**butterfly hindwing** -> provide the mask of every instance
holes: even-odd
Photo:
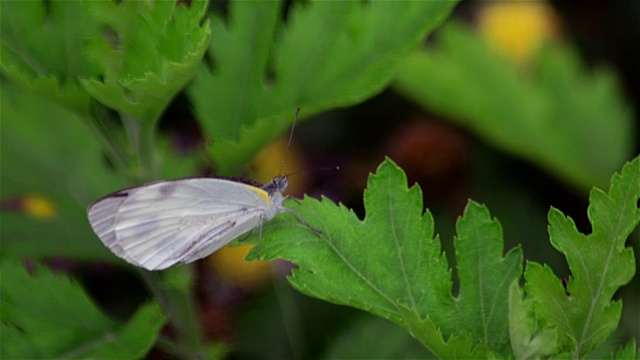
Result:
[[[89,207],[89,219],[94,230],[105,245],[120,257],[134,264],[150,270],[160,270],[178,263],[188,263],[206,256],[223,246],[235,238],[258,226],[265,210],[269,207],[268,196],[263,190],[245,184],[222,179],[206,178],[192,178],[159,182],[117,192],[98,201]]]

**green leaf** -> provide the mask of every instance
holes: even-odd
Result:
[[[307,197],[300,205],[287,204],[323,234],[318,236],[291,217],[281,216],[266,224],[261,254],[266,258],[284,258],[300,266],[288,277],[291,284],[305,294],[339,304],[344,304],[365,310],[405,327],[437,356],[457,353],[461,357],[487,353],[482,347],[503,355],[508,350],[508,287],[521,274],[522,256],[519,248],[512,250],[504,258],[500,224],[491,218],[486,208],[473,202],[469,203],[463,217],[459,219],[457,226],[458,235],[455,241],[460,287],[459,295],[453,298],[451,274],[434,231],[432,215],[423,209],[421,189],[416,185],[408,189],[406,175],[391,160],[386,160],[370,178],[364,197],[366,216],[363,221],[343,206],[337,206],[327,199],[319,201]]]
[[[458,267],[458,275],[460,279],[460,292],[455,310],[451,313],[451,317],[457,319],[456,324],[458,328],[471,327],[471,332],[474,337],[480,337],[486,345],[493,349],[504,351],[504,347],[508,345],[508,307],[508,293],[510,284],[522,274],[522,250],[518,247],[513,249],[502,258],[503,246],[502,230],[499,222],[491,217],[487,208],[470,201],[462,218],[457,222],[457,237],[455,242]]]
[[[490,353],[485,345],[474,346],[474,340],[469,337],[465,332],[463,328],[458,329],[460,334],[450,336],[446,341],[439,327],[428,317],[422,319],[415,316],[409,308],[401,307],[399,312],[405,316],[407,329],[412,335],[422,341],[423,345],[432,353],[437,355],[440,359],[477,359],[489,357]]]
[[[0,285],[0,293],[2,328],[0,334],[0,353],[3,358],[25,358],[36,359],[69,358],[132,359],[142,358],[152,346],[165,320],[157,304],[151,303],[142,306],[126,324],[118,325],[101,312],[78,285],[67,277],[56,275],[41,265],[33,265],[32,277],[18,261],[3,258],[0,268],[3,281]]]
[[[90,113],[91,98],[79,84],[78,77],[97,76],[97,70],[83,54],[86,39],[98,37],[100,29],[94,19],[86,15],[85,7],[89,2],[53,1],[1,1],[0,6],[0,71],[6,76],[35,92],[58,102],[77,113],[86,115]]]
[[[331,343],[327,353],[321,358],[330,359],[420,359],[433,358],[429,353],[425,351],[424,347],[402,328],[385,320],[370,315],[366,315],[349,322],[342,332],[338,334]]]
[[[635,339],[633,339],[625,346],[616,352],[616,353],[609,357],[609,359],[615,360],[630,359],[638,359],[638,358],[637,354],[638,350],[636,347],[636,343]]]
[[[281,19],[281,2],[247,2],[237,1],[229,3],[228,19],[213,16],[211,24],[212,35],[208,60],[214,68],[208,69],[203,65],[187,91],[206,135],[213,140],[210,151],[222,173],[234,172],[233,166],[247,162],[256,151],[282,133],[291,123],[295,109],[300,106],[304,117],[326,109],[358,103],[382,90],[392,78],[397,61],[411,49],[451,11],[456,1],[388,2],[324,1],[293,2],[286,24]]]
[[[526,74],[483,41],[479,34],[453,21],[440,31],[437,44],[428,52],[420,51],[407,57],[399,64],[395,87],[398,91],[432,111],[440,112],[450,119],[472,130],[490,144],[537,164],[564,181],[581,189],[588,190],[594,185],[606,186],[609,176],[621,166],[633,154],[634,128],[631,108],[624,103],[620,85],[611,71],[601,69],[587,72],[572,50],[550,46],[540,53],[538,68]]]
[[[0,191],[3,201],[20,203],[26,198],[36,198],[50,205],[52,212],[49,217],[41,218],[29,216],[27,209],[14,209],[4,208],[0,215],[1,219],[0,236],[2,240],[1,252],[22,256],[44,257],[59,256],[69,256],[80,259],[115,259],[93,233],[86,218],[86,208],[88,204],[103,195],[124,186],[127,182],[109,171],[104,165],[101,149],[94,139],[94,134],[72,113],[37,96],[25,94],[14,86],[3,84],[0,99],[2,110],[2,130],[0,134],[0,151],[2,155],[0,166]]]
[[[98,24],[105,29],[106,35],[92,39],[88,52],[100,70],[101,78],[88,78],[81,81],[86,90],[101,102],[139,121],[154,123],[171,100],[185,85],[191,79],[207,47],[210,33],[207,21],[201,24],[205,11],[207,2],[203,0],[192,1],[189,6],[176,0],[168,1],[105,1],[87,2],[88,11]]]
[[[558,335],[555,329],[545,329],[539,332],[538,325],[533,310],[533,301],[530,299],[523,299],[523,292],[519,287],[516,281],[511,284],[509,295],[509,319],[511,346],[516,359],[532,359],[545,358],[557,354],[558,346]]]
[[[197,0],[189,2],[139,0],[70,2],[62,0],[46,1],[2,1],[0,44],[1,48],[0,69],[7,77],[35,92],[54,100],[72,110],[96,128],[107,153],[118,169],[139,179],[150,180],[158,175],[154,141],[155,123],[167,105],[192,77],[207,48],[210,31],[208,21],[202,21],[206,10],[207,0]],[[118,111],[127,133],[127,139],[121,126],[104,105]]]
[[[615,330],[619,323],[622,306],[621,301],[612,301],[615,292],[630,281],[636,270],[633,250],[629,247],[625,247],[625,241],[640,221],[640,210],[637,203],[640,198],[640,156],[623,167],[622,174],[613,176],[609,195],[595,187],[591,192],[588,214],[592,225],[593,232],[587,236],[578,232],[572,219],[564,216],[558,209],[552,209],[549,213],[549,232],[552,244],[559,251],[565,255],[572,273],[565,288],[549,267],[532,262],[528,263],[525,277],[527,281],[526,291],[533,298],[536,315],[545,325],[557,327],[562,347],[578,357],[583,357],[600,344]]]

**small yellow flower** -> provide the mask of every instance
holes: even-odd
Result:
[[[207,263],[218,275],[222,281],[249,290],[259,288],[265,284],[271,277],[273,273],[271,263],[263,261],[246,261],[245,258],[249,251],[254,245],[246,245],[242,246],[226,246],[211,255],[206,259]]]
[[[560,33],[558,20],[552,8],[545,1],[497,1],[484,4],[479,15],[479,26],[482,32],[491,44],[518,63],[528,63],[537,50],[545,41],[559,37]]]
[[[40,220],[50,220],[56,217],[58,213],[57,208],[53,202],[47,198],[37,195],[29,195],[22,199],[21,204],[21,209],[24,213],[33,218]]]

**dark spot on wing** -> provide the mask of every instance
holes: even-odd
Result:
[[[129,195],[127,191],[119,191],[121,192],[114,193],[108,196],[109,197],[127,197]]]
[[[159,187],[159,191],[162,197],[168,197],[172,195],[176,190],[179,185],[177,182],[167,182]]]

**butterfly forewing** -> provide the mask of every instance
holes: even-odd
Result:
[[[207,178],[193,178],[154,183],[118,192],[99,200],[89,208],[88,215],[91,225],[104,244],[120,257],[134,264],[150,270],[160,270],[181,262],[188,263],[206,256],[258,225],[264,212],[269,206],[267,194],[261,189],[228,180]]]

